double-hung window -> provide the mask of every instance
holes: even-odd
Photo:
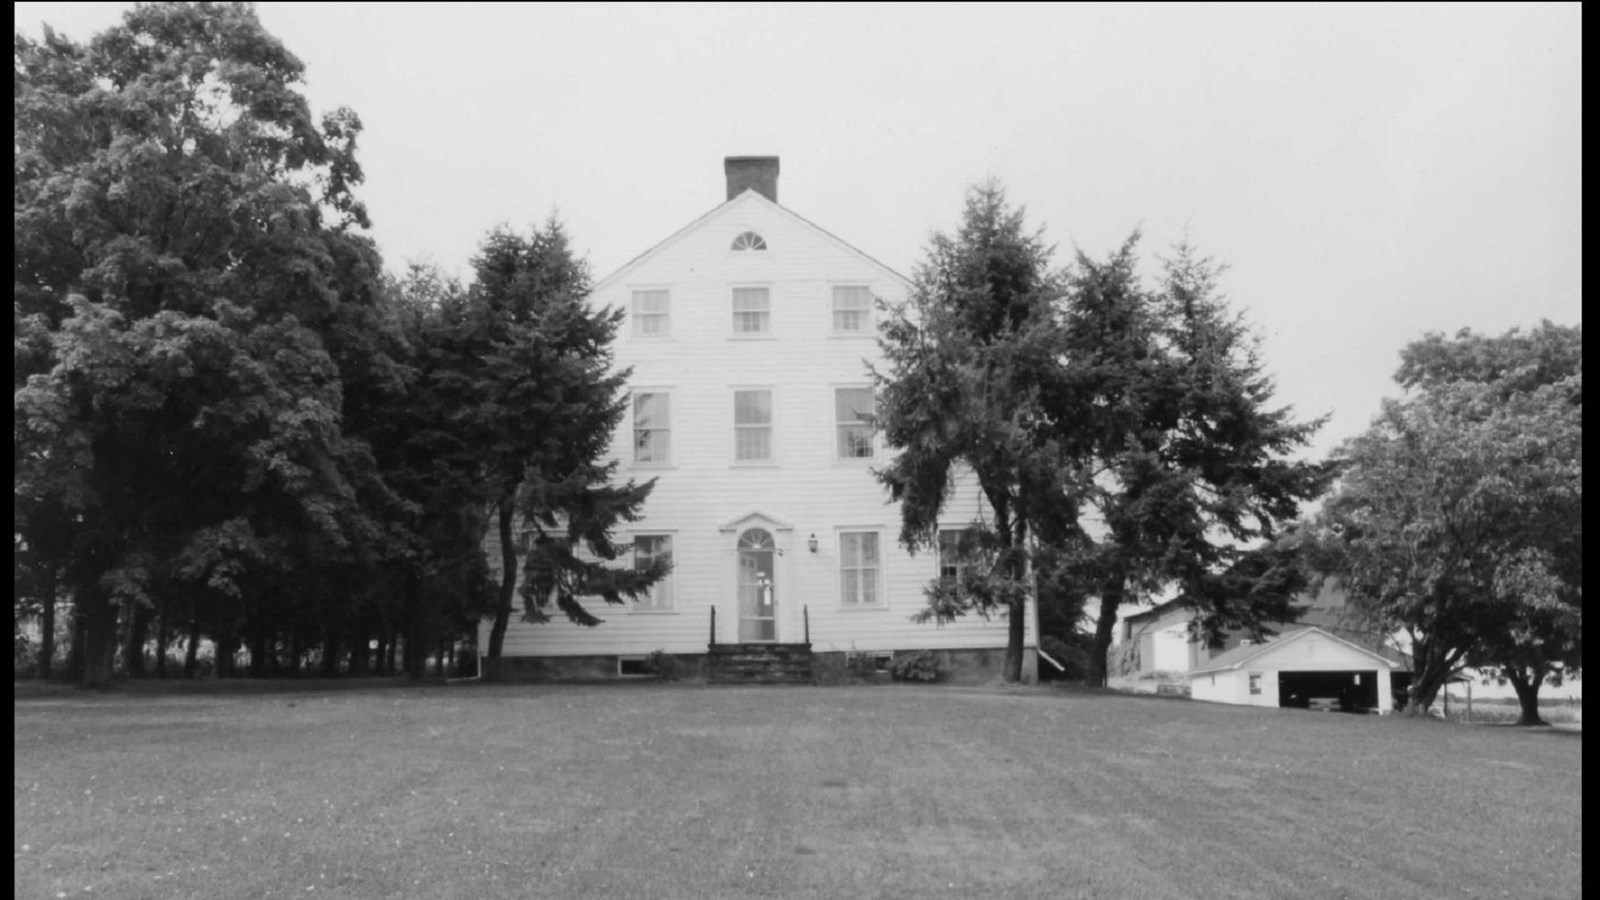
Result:
[[[833,331],[837,334],[872,334],[872,322],[873,300],[870,288],[863,286],[834,286],[832,290]]]
[[[880,585],[881,564],[879,552],[879,535],[873,531],[840,532],[840,569],[841,601],[844,606],[868,606],[881,604]]]
[[[634,461],[638,463],[662,465],[670,463],[670,399],[668,394],[663,392],[637,392],[633,397],[634,428]]]
[[[838,459],[871,459],[874,455],[873,428],[871,421],[874,406],[873,389],[869,387],[835,389],[836,409],[836,446]]]
[[[732,289],[733,331],[736,336],[763,336],[771,333],[770,290],[765,287],[746,287]]]
[[[958,530],[940,530],[938,536],[938,562],[940,579],[953,582],[961,580],[964,574],[973,567],[972,531],[968,528]]]
[[[664,337],[670,335],[670,294],[666,289],[633,290],[631,312],[633,324],[633,335],[641,337]]]
[[[672,560],[671,536],[667,535],[641,535],[634,538],[634,564],[636,570],[645,570],[661,561],[670,566]],[[672,609],[673,597],[673,577],[670,571],[649,589],[649,593],[635,598],[632,608],[647,611],[664,611]]]
[[[734,399],[735,458],[739,462],[757,462],[773,460],[773,408],[772,391],[767,389],[735,390]]]

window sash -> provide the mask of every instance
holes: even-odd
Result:
[[[764,288],[735,288],[732,295],[733,331],[739,334],[762,334],[770,332],[770,289]]]
[[[633,330],[635,335],[648,336],[665,335],[669,333],[670,325],[670,301],[669,292],[665,290],[644,290],[633,292]]]
[[[880,564],[878,537],[877,532],[846,532],[841,534],[841,562],[840,566],[841,598],[843,604],[859,606],[876,605],[880,602],[878,583]]]
[[[634,537],[634,558],[636,570],[643,570],[657,559],[665,559],[670,565],[672,558],[671,537],[667,535],[646,535]],[[673,577],[670,572],[651,587],[648,594],[634,599],[634,608],[642,610],[671,610],[673,597],[672,586]]]
[[[772,444],[770,428],[753,426],[739,426],[736,430],[736,461],[769,461],[772,457]]]
[[[940,530],[938,537],[938,555],[939,575],[941,579],[958,580],[966,572],[972,568],[972,560],[963,555],[960,548],[961,543],[968,533],[967,529],[955,529],[953,530]]]
[[[667,463],[670,459],[670,408],[668,395],[663,393],[639,393],[634,396],[634,460],[639,463]]]
[[[772,459],[772,392],[768,390],[735,391],[735,439],[736,461],[763,461]]]
[[[861,415],[872,415],[874,398],[872,388],[838,388],[836,392],[836,410],[837,456],[842,459],[872,458],[875,454],[873,440],[873,427],[870,423],[861,421]]]
[[[864,286],[834,286],[833,291],[833,324],[835,332],[861,332],[869,329],[872,309],[872,297],[870,289]]]

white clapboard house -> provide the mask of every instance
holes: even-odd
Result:
[[[629,526],[636,559],[670,556],[673,573],[646,599],[623,608],[595,601],[588,606],[606,621],[595,628],[576,626],[559,615],[539,625],[513,620],[502,650],[507,674],[532,678],[591,677],[640,671],[656,650],[716,672],[752,675],[738,660],[791,658],[797,671],[859,671],[899,653],[931,649],[954,680],[990,679],[999,673],[1006,643],[1006,621],[973,617],[944,625],[913,623],[927,582],[960,563],[930,551],[912,557],[896,542],[901,518],[871,471],[885,462],[887,449],[862,416],[872,411],[874,394],[866,363],[878,356],[875,298],[898,303],[910,289],[905,277],[777,202],[777,157],[726,158],[727,200],[598,282],[592,300],[628,311],[615,347],[617,365],[632,368],[630,410],[612,442],[622,479],[658,479],[642,520]],[[979,500],[975,487],[961,487],[945,516],[951,534],[972,522]],[[1035,669],[1036,624],[1030,608],[1024,664],[1029,678]]]

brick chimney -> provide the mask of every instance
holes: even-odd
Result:
[[[779,156],[737,156],[725,158],[724,165],[727,184],[727,199],[731,200],[748,189],[753,189],[773,202],[777,203],[777,183],[779,172]]]

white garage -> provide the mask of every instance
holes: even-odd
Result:
[[[1191,698],[1214,702],[1271,707],[1328,708],[1350,711],[1390,712],[1391,673],[1402,665],[1315,627],[1305,627],[1261,643],[1243,645],[1204,662],[1190,672]]]

